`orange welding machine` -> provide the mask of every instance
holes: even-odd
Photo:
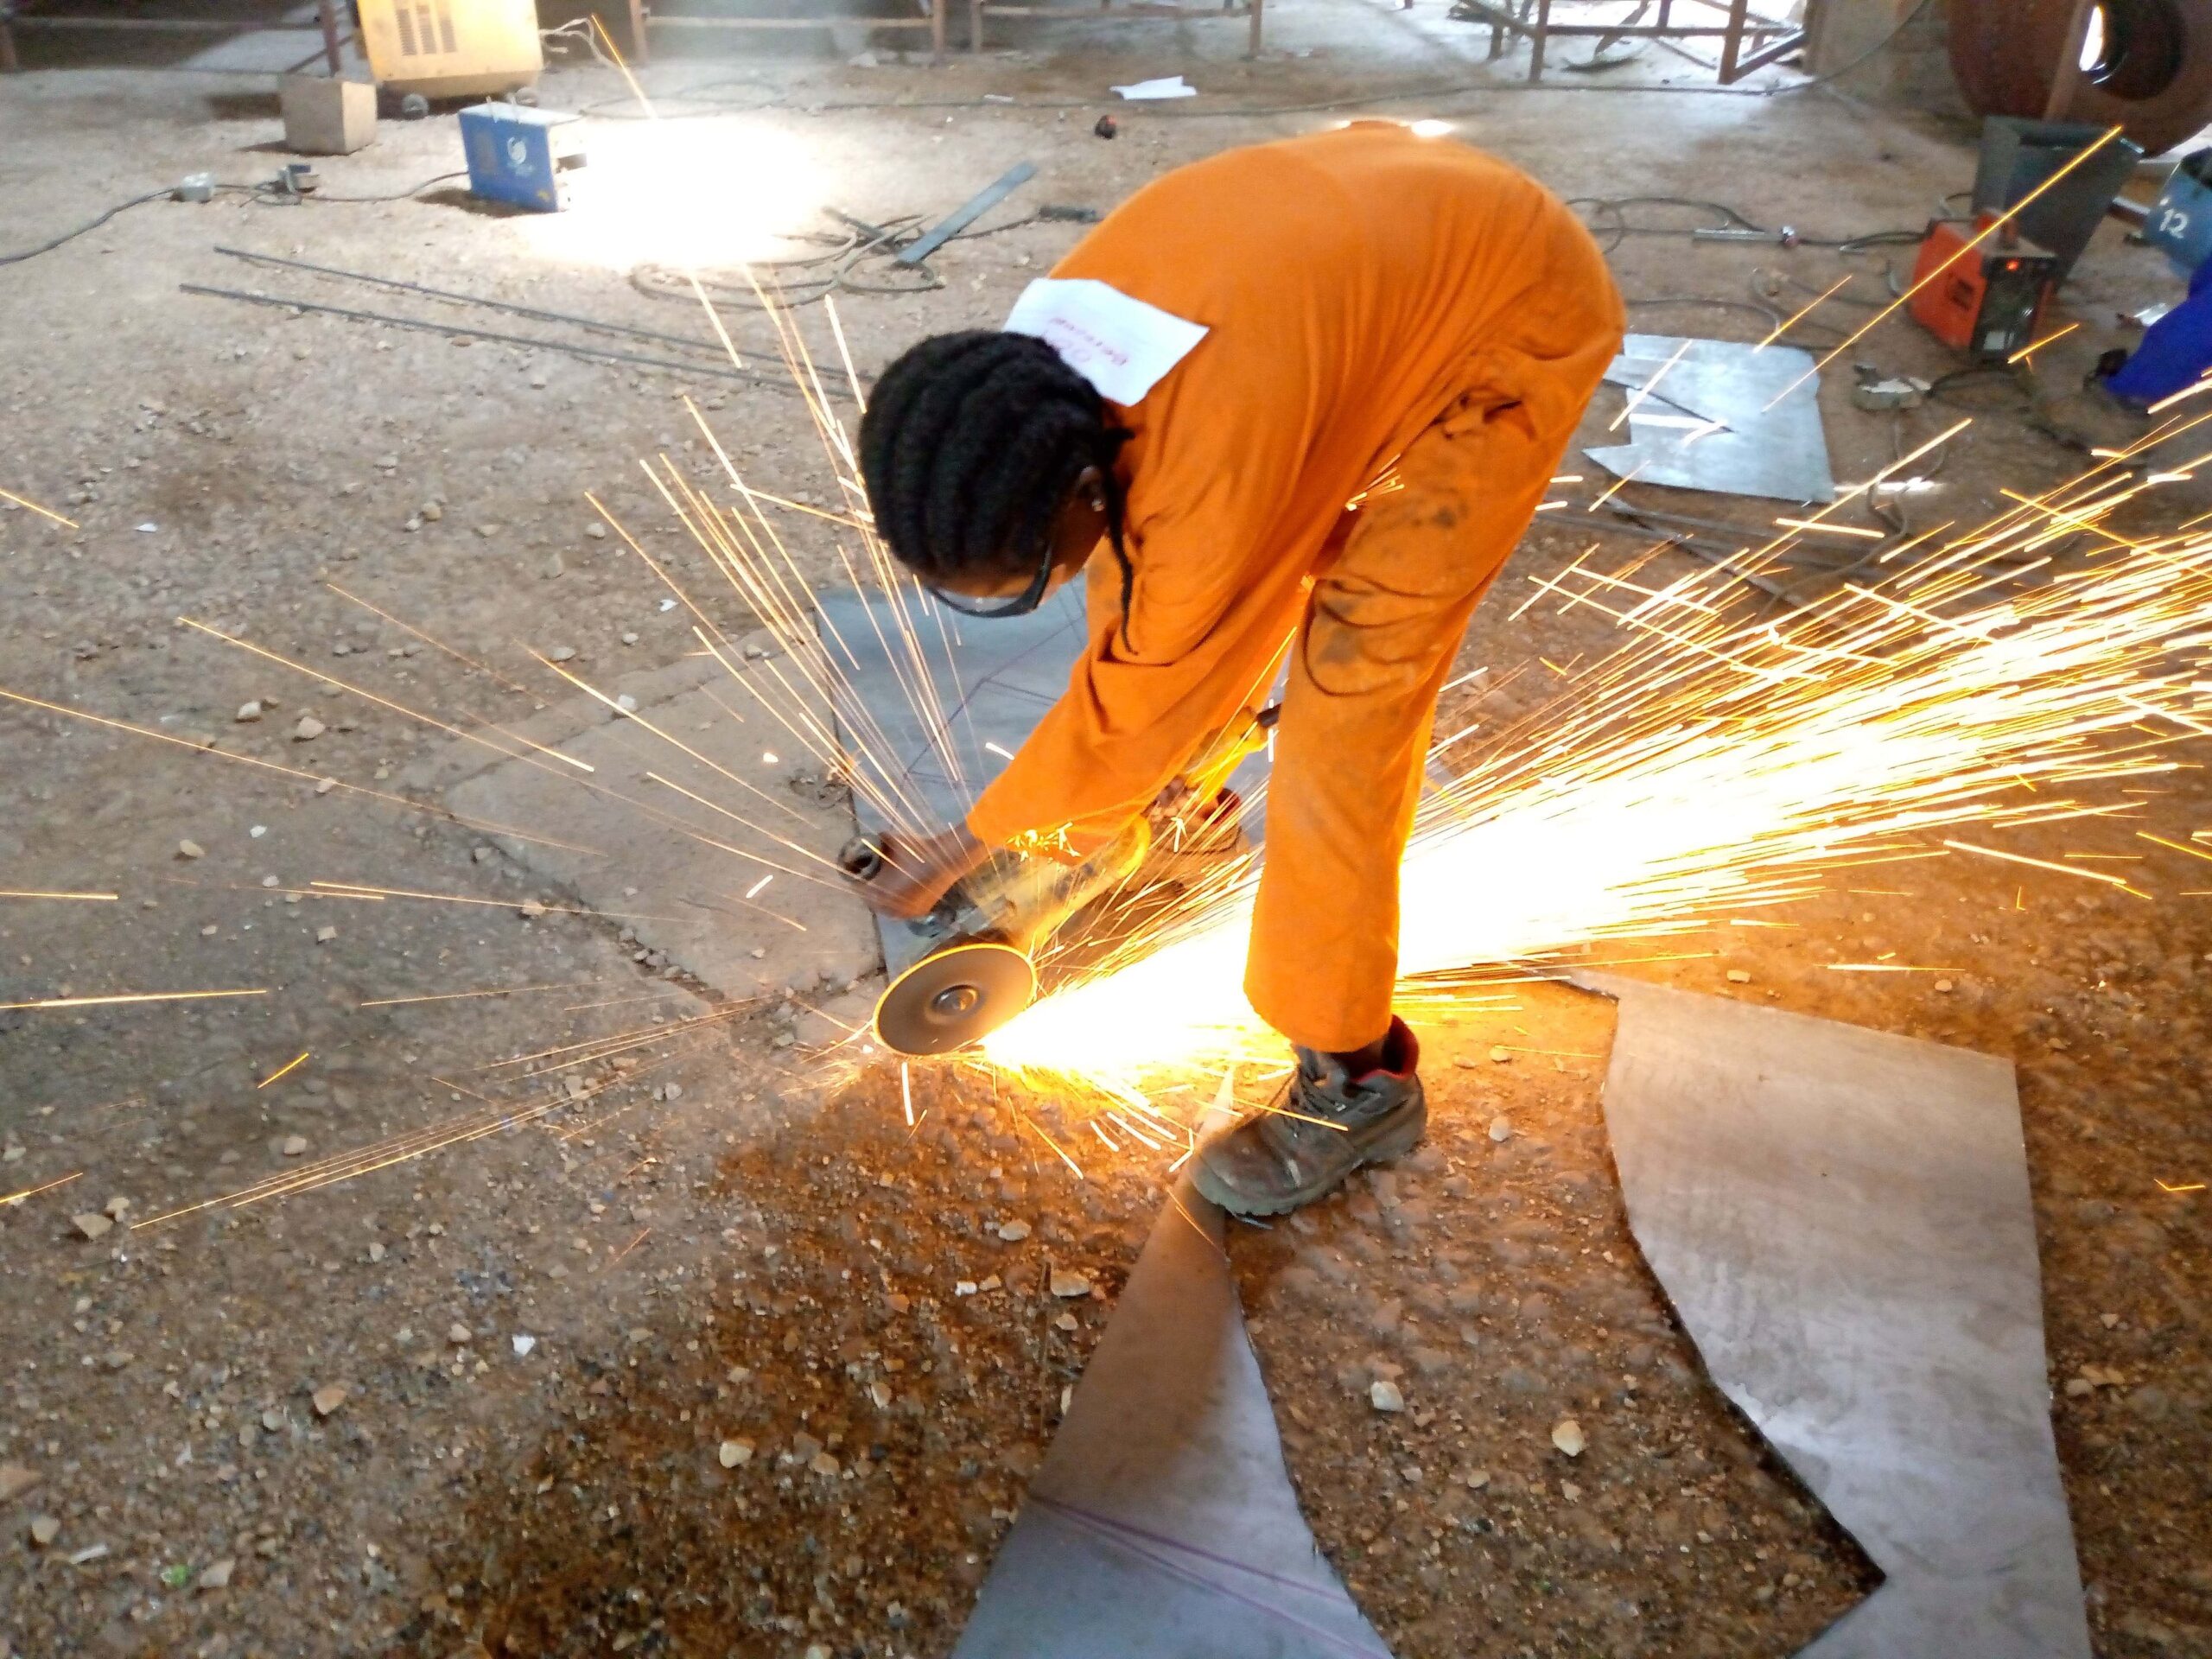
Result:
[[[1941,219],[1931,222],[1919,251],[1910,311],[1915,319],[1944,343],[1965,353],[1972,364],[2001,362],[2031,342],[2041,314],[2056,283],[2059,261],[2055,254],[2018,237],[2009,224],[1976,246],[1970,244],[1993,223],[1987,216],[1975,221]]]

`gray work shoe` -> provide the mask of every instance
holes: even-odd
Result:
[[[1281,1109],[1262,1111],[1200,1148],[1192,1180],[1201,1196],[1231,1214],[1246,1217],[1285,1214],[1325,1196],[1359,1167],[1402,1156],[1420,1142],[1427,1127],[1425,1094],[1417,1073],[1419,1044],[1405,1024],[1394,1017],[1385,1049],[1386,1066],[1356,1080],[1334,1061],[1313,1050],[1297,1048],[1298,1065]]]

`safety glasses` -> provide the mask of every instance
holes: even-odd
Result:
[[[1035,576],[1021,594],[1007,601],[980,601],[931,585],[928,589],[934,598],[961,614],[988,620],[1013,618],[1036,612],[1046,596],[1054,566],[1054,550],[1048,541]]]

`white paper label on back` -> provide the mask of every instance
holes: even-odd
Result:
[[[1004,325],[1007,331],[1031,335],[1042,340],[1110,402],[1125,407],[1135,404],[1204,338],[1209,329],[1126,295],[1098,279],[1034,279],[1022,293]]]

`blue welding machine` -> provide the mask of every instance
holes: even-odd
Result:
[[[472,194],[539,212],[558,212],[569,205],[565,174],[584,164],[578,116],[498,102],[490,102],[461,110],[459,117]]]

